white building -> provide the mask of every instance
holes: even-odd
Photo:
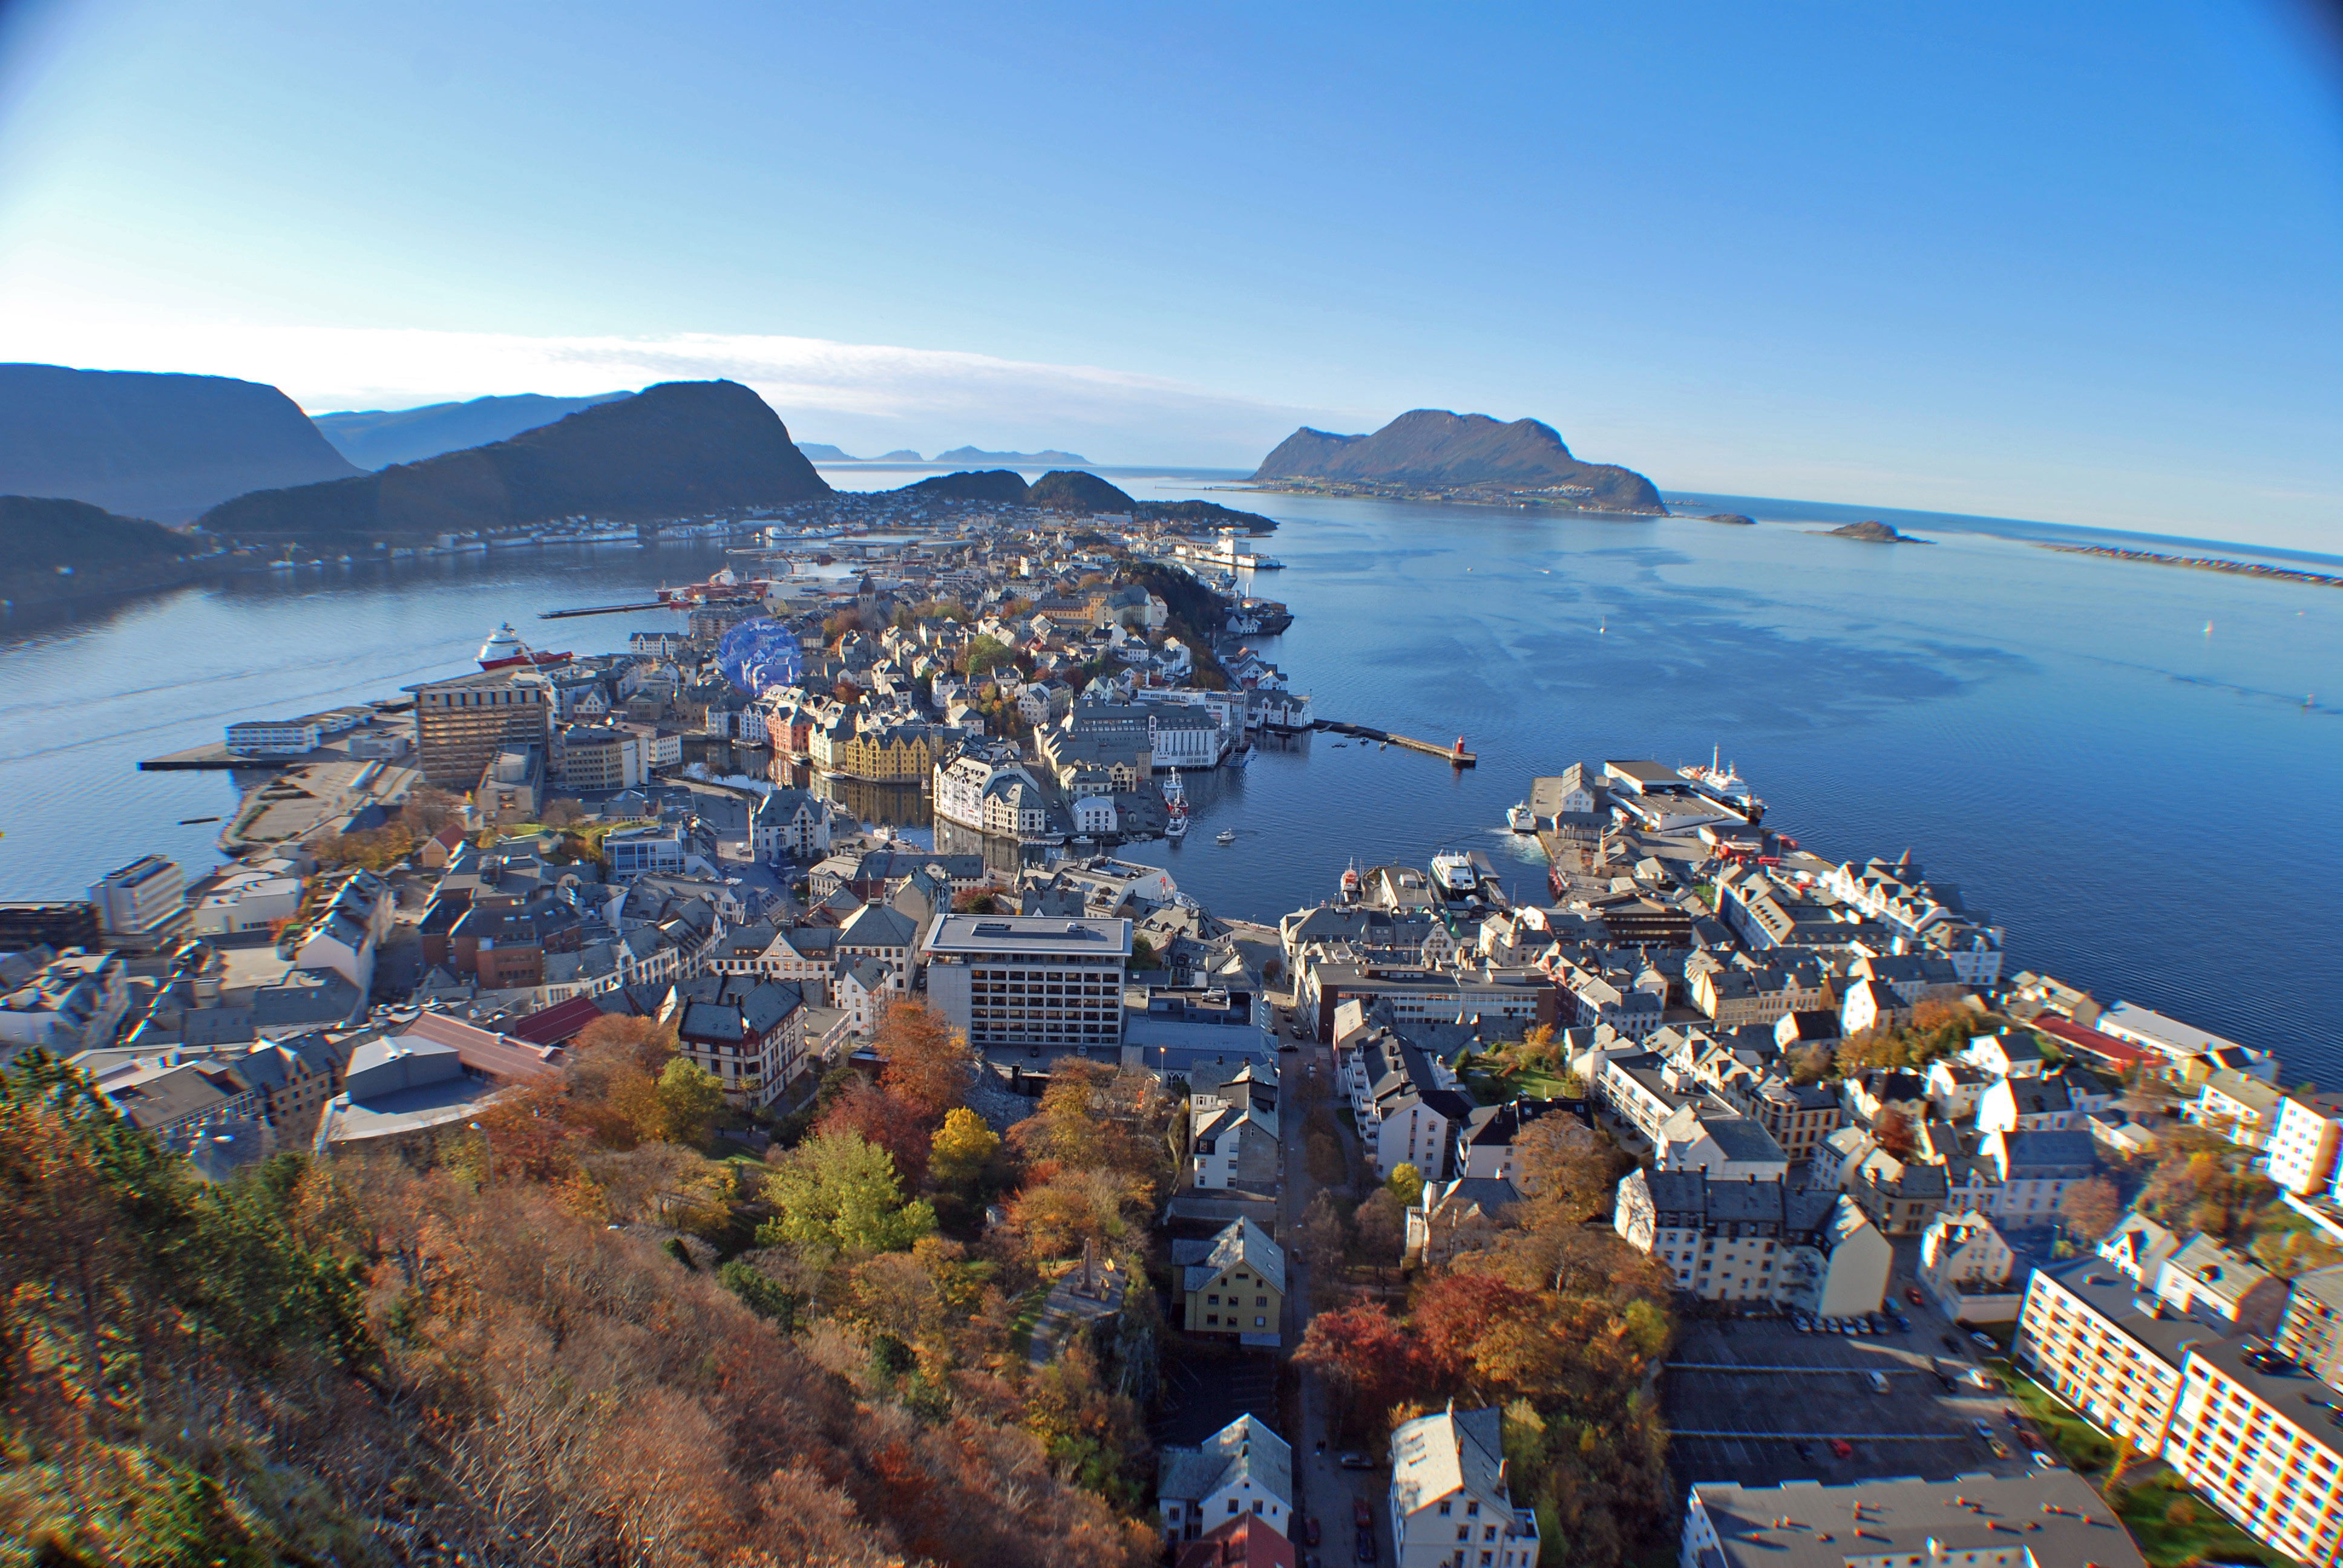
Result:
[[[1126,919],[1081,919],[940,914],[929,929],[923,945],[930,1000],[979,1050],[997,1046],[1050,1046],[1076,1049],[1119,1048],[1121,1040],[1122,991],[1131,950],[1132,922]]]
[[[2343,1150],[2343,1096],[2304,1091],[2286,1095],[2278,1104],[2267,1147],[2268,1173],[2272,1182],[2298,1196],[2309,1197],[2331,1187],[2337,1172],[2338,1150]]]
[[[228,725],[226,730],[226,749],[249,756],[263,757],[299,756],[317,749],[322,741],[322,728],[315,719],[274,721],[244,721]]]
[[[2094,1488],[2070,1471],[2056,1468],[2005,1476],[1965,1474],[1944,1480],[1875,1479],[1826,1486],[1810,1480],[1765,1486],[1703,1481],[1691,1486],[1680,1542],[1678,1568],[2146,1568],[2146,1560]]]
[[[1677,1292],[1703,1300],[1768,1303],[1824,1315],[1848,1315],[1879,1309],[1893,1265],[1893,1246],[1852,1199],[1830,1190],[1792,1189],[1784,1181],[1712,1181],[1704,1172],[1637,1171],[1621,1183],[1614,1211],[1614,1229],[1624,1240],[1668,1269]]]
[[[185,880],[179,867],[168,859],[150,854],[112,871],[90,888],[90,899],[97,907],[102,925],[108,933],[123,936],[141,936],[169,921],[184,909]]]
[[[35,1046],[60,1058],[111,1044],[131,1001],[127,967],[121,955],[72,951],[60,955],[43,946],[0,958],[0,1063]]]
[[[1495,1407],[1459,1412],[1452,1404],[1447,1411],[1405,1422],[1393,1431],[1390,1448],[1393,1470],[1388,1507],[1399,1568],[1535,1568],[1541,1546],[1534,1511],[1513,1506],[1506,1480],[1500,1411]]]
[[[1291,1534],[1292,1452],[1289,1443],[1249,1413],[1229,1423],[1196,1448],[1165,1448],[1160,1456],[1158,1491],[1167,1541],[1192,1541],[1241,1515],[1254,1514],[1282,1535]]]
[[[683,870],[685,855],[682,830],[679,826],[657,824],[615,829],[605,835],[602,843],[610,879],[614,881],[629,880],[647,874],[679,874]]]

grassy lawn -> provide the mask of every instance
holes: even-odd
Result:
[[[2153,1568],[2178,1568],[2203,1562],[2266,1563],[2271,1568],[2297,1568],[2294,1560],[2261,1543],[2226,1519],[2214,1505],[2200,1498],[2167,1471],[2124,1486],[2117,1512]],[[2177,1524],[2167,1519],[2167,1513],[2184,1500],[2195,1515],[2193,1522]]]
[[[1021,1297],[1011,1325],[1011,1349],[1020,1361],[1030,1357],[1031,1338],[1055,1282],[1045,1280]]]
[[[1563,1097],[1564,1086],[1561,1074],[1541,1068],[1518,1068],[1503,1071],[1494,1067],[1493,1057],[1480,1056],[1467,1059],[1461,1076],[1468,1091],[1483,1105],[1502,1104],[1515,1099],[1548,1099]]]
[[[2073,1469],[2096,1480],[2114,1462],[2114,1444],[2108,1437],[2015,1369],[2002,1362],[1994,1368],[2004,1378],[2012,1403],[2035,1424]]]

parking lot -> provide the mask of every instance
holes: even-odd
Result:
[[[1787,1318],[1687,1322],[1663,1380],[1664,1408],[1672,1432],[1671,1464],[1683,1482],[1729,1479],[1756,1485],[1807,1476],[1831,1484],[1875,1476],[1943,1478],[1968,1473],[2018,1473],[2030,1466],[2026,1439],[2005,1420],[2008,1402],[1996,1385],[1980,1389],[1966,1378],[1984,1351],[1934,1313],[1911,1312],[1912,1330],[1859,1336],[1799,1332]],[[1983,1421],[2007,1452],[1997,1455],[1975,1432]]]

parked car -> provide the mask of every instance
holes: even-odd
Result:
[[[1972,1431],[1980,1442],[1989,1444],[1995,1441],[1992,1430],[1982,1419],[1972,1422]]]
[[[1925,1306],[1925,1299],[1920,1290],[1916,1286],[1907,1286],[1905,1292],[1906,1298],[1909,1304],[1915,1307]]]
[[[1988,1439],[1991,1451],[1996,1458],[2007,1458],[2011,1456],[2011,1449],[1998,1437]]]
[[[2066,1469],[2064,1462],[2056,1455],[2049,1451],[2037,1449],[2033,1452],[2031,1456],[2032,1462],[2037,1468],[2048,1470]]]
[[[1910,1332],[1913,1327],[1912,1322],[1901,1312],[1894,1312],[1891,1316],[1898,1332],[1906,1333]]]
[[[1973,1342],[1991,1352],[1998,1352],[2001,1347],[1995,1340],[1983,1332],[1972,1332],[1968,1337]]]
[[[1361,1528],[1370,1528],[1373,1523],[1373,1515],[1368,1504],[1363,1499],[1353,1498],[1353,1513],[1354,1524]]]
[[[2014,1429],[2020,1427],[2022,1420],[2019,1411],[2013,1407],[2004,1407],[2003,1415],[2007,1424]]]
[[[1940,1336],[1942,1343],[1949,1350],[1957,1353],[1963,1351],[1963,1347],[1959,1340],[1950,1333]]]
[[[1875,1370],[1868,1373],[1868,1380],[1873,1390],[1875,1393],[1885,1394],[1890,1392],[1888,1381],[1883,1372]]]
[[[1843,1439],[1834,1438],[1829,1441],[1830,1449],[1835,1456],[1843,1460],[1851,1457],[1854,1452],[1852,1444]]]
[[[1377,1561],[1377,1549],[1373,1533],[1371,1528],[1363,1528],[1356,1533],[1355,1554],[1358,1561],[1363,1563],[1372,1563]]]
[[[1340,1467],[1346,1470],[1362,1471],[1374,1468],[1373,1462],[1370,1456],[1363,1452],[1353,1451],[1342,1453],[1337,1461]]]
[[[1322,1531],[1321,1523],[1317,1516],[1312,1515],[1307,1518],[1304,1530],[1305,1543],[1312,1547],[1320,1544],[1322,1538]]]
[[[1800,1440],[1795,1446],[1798,1458],[1803,1462],[1812,1462],[1815,1456],[1813,1444]]]

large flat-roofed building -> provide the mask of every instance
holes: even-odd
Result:
[[[497,755],[508,746],[532,745],[549,751],[550,720],[556,706],[553,684],[544,674],[531,668],[506,668],[419,684],[405,689],[414,695],[417,768],[432,784],[458,790],[472,790]]]
[[[1680,1544],[1679,1568],[2144,1568],[2143,1555],[2097,1491],[2069,1470],[2058,1469],[2011,1476],[1968,1474],[1940,1481],[1905,1477],[1827,1485],[1804,1480],[1770,1487],[1704,1481],[1691,1487]]]
[[[1131,949],[1132,922],[1126,919],[1013,917],[945,914],[937,916],[923,941],[930,1000],[976,1047],[1030,1046],[1082,1050],[1121,1048],[1124,980]]]
[[[2033,1272],[2021,1310],[2014,1349],[2041,1383],[2103,1430],[2129,1439],[2141,1453],[2152,1455],[2161,1451],[2180,1388],[2182,1369],[2191,1342],[2218,1340],[2226,1329],[2175,1311],[2126,1277],[2112,1260],[2087,1256]]]

